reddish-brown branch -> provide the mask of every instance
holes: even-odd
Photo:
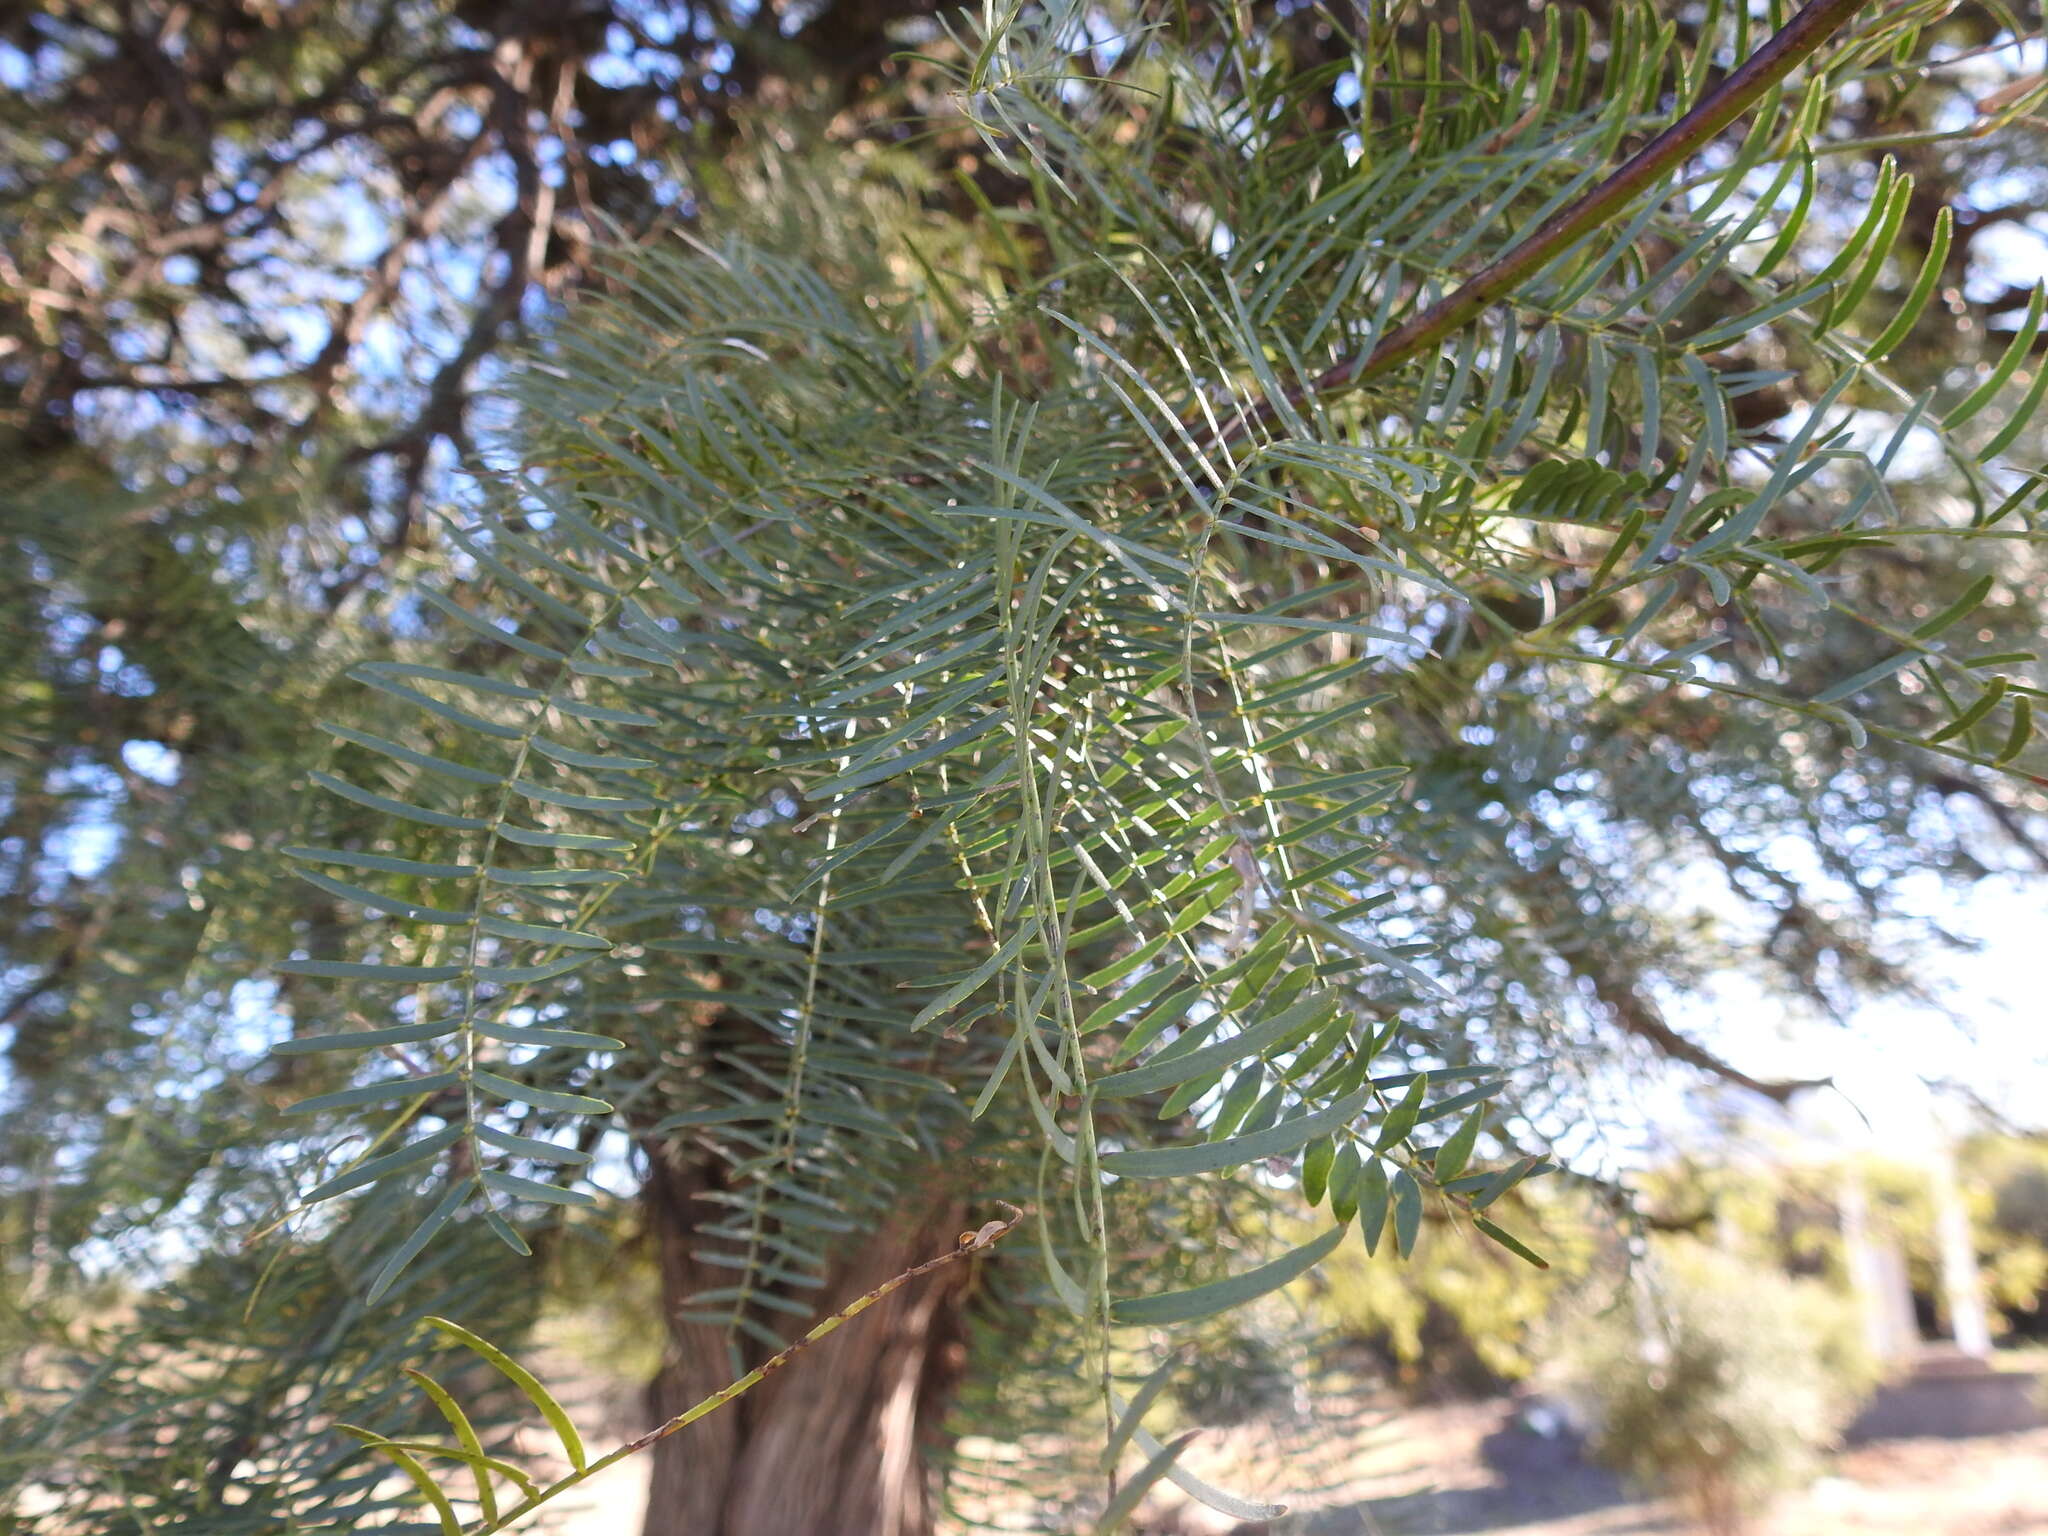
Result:
[[[1643,193],[1700,150],[1870,4],[1872,0],[1814,0],[1676,122],[1596,186],[1454,290],[1382,338],[1370,351],[1346,358],[1278,401],[1267,400],[1237,419],[1220,435],[1223,445],[1238,441],[1311,398],[1340,394],[1436,348],[1599,225],[1616,217]]]

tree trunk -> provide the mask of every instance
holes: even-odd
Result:
[[[936,1515],[926,1464],[965,1358],[962,1312],[970,1265],[955,1265],[906,1285],[741,1397],[656,1446],[643,1536],[926,1536]],[[677,1163],[656,1152],[644,1197],[661,1276],[668,1337],[665,1361],[648,1394],[656,1423],[724,1386],[734,1375],[726,1332],[680,1321],[677,1314],[694,1293],[734,1283],[735,1273],[695,1257],[697,1223],[726,1209],[698,1199],[719,1184],[719,1169],[704,1163]],[[965,1220],[964,1203],[948,1189],[913,1190],[879,1228],[846,1235],[847,1246],[819,1289],[791,1292],[823,1318],[894,1275],[952,1246]],[[754,1315],[783,1331],[797,1320],[771,1310]],[[741,1334],[749,1368],[769,1352]]]

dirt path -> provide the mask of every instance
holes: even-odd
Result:
[[[1506,1399],[1384,1413],[1365,1409],[1347,1437],[1311,1432],[1307,1437],[1249,1427],[1219,1435],[1189,1452],[1190,1468],[1248,1494],[1286,1499],[1296,1508],[1272,1536],[1702,1536],[1701,1531],[1666,1503],[1636,1499],[1610,1475],[1583,1462],[1567,1440],[1547,1439],[1524,1426]],[[2048,1536],[2048,1428],[1961,1440],[1920,1438],[1879,1442],[1843,1452],[1814,1486],[1784,1499],[1753,1527],[1753,1536]],[[561,1536],[632,1536],[645,1498],[645,1464],[628,1463],[564,1501]],[[1226,1536],[1234,1522],[1166,1497],[1147,1502],[1137,1536]],[[988,1509],[997,1528],[1023,1532],[1041,1529],[1014,1509],[1007,1520]]]
[[[1426,1460],[1401,1458],[1394,1444],[1363,1448],[1351,1465],[1367,1496],[1356,1503],[1324,1510],[1304,1520],[1301,1530],[1316,1536],[1697,1536],[1698,1528],[1665,1502],[1637,1500],[1605,1473],[1587,1465],[1563,1442],[1546,1440],[1518,1424],[1510,1404],[1497,1401],[1418,1411],[1399,1422],[1399,1443],[1430,1450]],[[1843,1452],[1814,1486],[1784,1499],[1754,1526],[1755,1536],[2048,1536],[2048,1428],[2020,1433],[1953,1440],[1925,1438],[1880,1442]]]

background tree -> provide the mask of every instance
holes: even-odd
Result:
[[[689,1391],[804,1313],[949,1240],[966,1195],[1023,1194],[1052,1211],[1034,1156],[1047,1142],[1113,1169],[1156,1133],[1077,1102],[1112,1063],[1095,1032],[1175,1028],[1203,1072],[1156,1084],[1176,1118],[1216,1079],[1203,1130],[1292,1154],[1301,1117],[1351,1107],[1376,1056],[1472,1074],[1622,1029],[1721,1075],[1741,1075],[1674,1030],[1659,1002],[1718,946],[1645,897],[1642,870],[1707,854],[1769,919],[1749,951],[1825,1000],[1896,979],[1876,941],[1888,907],[1860,870],[1941,797],[1967,792],[2024,832],[2009,792],[1977,768],[2026,744],[2026,677],[1987,684],[2040,593],[2024,542],[2030,483],[1975,462],[2016,442],[2031,329],[1954,470],[1928,452],[1862,346],[1911,340],[1859,319],[1887,288],[1927,301],[1892,178],[1821,292],[1781,312],[1754,249],[1800,261],[1769,213],[1811,182],[1799,149],[1841,126],[1791,94],[1688,170],[1719,206],[1656,205],[1361,391],[1311,390],[1571,189],[1565,176],[1669,119],[1724,68],[1632,11],[1616,18],[1598,111],[1576,21],[1503,58],[1485,34],[1372,33],[1296,72],[1263,27],[1097,39],[1085,84],[1058,19],[951,53],[1007,210],[973,233],[955,215],[987,198],[983,163],[943,198],[925,159],[869,149],[794,175],[736,152],[698,217],[754,240],[699,259],[644,245],[562,331],[462,535],[433,549],[445,603],[401,604],[381,637],[281,627],[265,661],[305,701],[281,735],[325,707],[305,663],[369,652],[376,703],[351,702],[334,769],[354,795],[303,806],[318,894],[207,956],[215,964],[290,922],[315,959],[280,997],[296,1035],[362,1034],[427,1079],[457,1039],[453,1083],[414,1086],[398,1163],[333,1236],[313,1221],[288,1251],[340,1295],[385,1272],[413,1311],[452,1265],[489,1290],[456,1201],[542,1202],[536,1130],[572,1160],[609,1145],[590,1129],[553,1131],[567,1092],[602,1096],[646,1156],[647,1214],[680,1327],[666,1392]],[[790,1387],[707,1425],[714,1468],[658,1507],[710,1527],[817,1529],[847,1484],[878,1489],[906,1530],[925,1517],[916,1455],[943,1401],[961,1322],[942,1294],[831,1379],[893,1381],[922,1411],[878,1442],[821,1433],[873,1420],[850,1396]],[[308,1447],[326,1403],[278,1414],[297,1350],[194,1390],[224,1407],[192,1430],[193,1467],[144,1453],[153,1497],[197,1520],[260,1488],[250,1516],[351,1494],[325,1463],[261,1466],[249,1437]],[[1125,1280],[1111,1235],[1127,1222],[1184,1234],[1184,1280],[1214,1273],[1207,1189],[1131,1175],[1053,1230],[1093,1337]],[[210,536],[167,538],[255,581],[280,609],[312,568],[287,520],[270,548]],[[80,677],[88,704],[123,695],[118,668],[45,608],[25,668]],[[98,1082],[134,1045],[46,1055],[80,1143],[107,1146]],[[1915,63],[1896,13],[1833,58],[1826,83],[1855,100]],[[386,432],[393,496],[337,527],[410,531],[435,477]],[[438,1166],[422,1270],[363,1250]],[[1508,1155],[1572,1102],[1531,1085],[1484,1145]],[[258,1188],[280,1162],[215,1112],[164,1149],[243,1147]],[[360,912],[426,923],[379,937],[371,973],[328,966]],[[27,981],[38,1023],[86,1002],[52,961]],[[128,859],[72,907],[173,887]],[[1396,1213],[1412,1211],[1432,1165],[1394,1136]],[[269,1086],[280,1098],[347,1081],[304,1051]],[[396,1011],[325,985],[383,978],[426,989]],[[343,1380],[374,1381],[398,1345],[377,1325]],[[1769,857],[1788,835],[1821,854],[1821,877],[1796,878]],[[1727,704],[1822,702],[1783,752],[1780,715]],[[1927,685],[1839,713],[1905,661]],[[136,1409],[86,1397],[72,1444]],[[928,992],[938,975],[948,1030],[905,1031]],[[28,850],[108,811],[46,812]],[[1876,484],[1844,428],[1866,431],[1893,489]],[[621,858],[551,874],[544,850]],[[288,758],[276,743],[246,755],[275,784]],[[1966,873],[1974,853],[1959,830],[1933,846]],[[1935,649],[1967,617],[1986,651]],[[1668,686],[1711,638],[1695,691]],[[244,637],[250,606],[205,587]],[[131,429],[88,445],[145,457]],[[41,1242],[75,1263],[86,1229]],[[126,692],[158,700],[166,660]],[[49,1231],[43,1173],[26,1221]],[[959,1116],[998,1071],[986,1115]]]

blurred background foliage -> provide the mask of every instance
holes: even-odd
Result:
[[[1777,1274],[1815,1282],[1852,1323],[1858,1311],[1851,1272],[1843,1251],[1840,1199],[1844,1178],[1861,1179],[1876,1219],[1904,1257],[1914,1306],[1927,1337],[1946,1333],[1935,1204],[1924,1164],[1866,1156],[1845,1162],[1810,1154],[1777,1156],[1716,1146],[1635,1174],[1636,1199],[1626,1215],[1617,1215],[1608,1192],[1560,1180],[1534,1184],[1514,1193],[1503,1224],[1530,1235],[1552,1266],[1535,1274],[1492,1247],[1431,1223],[1408,1265],[1374,1264],[1359,1249],[1341,1249],[1304,1286],[1311,1312],[1337,1335],[1367,1347],[1390,1379],[1421,1400],[1448,1394],[1491,1392],[1540,1379],[1561,1345],[1558,1320],[1590,1294],[1612,1301],[1614,1276],[1627,1270],[1630,1248],[1709,1249],[1759,1275]],[[2048,1174],[2048,1148],[2033,1137],[1980,1135],[1961,1143],[1955,1156],[1998,1338],[2010,1347],[2038,1346],[2048,1332],[2048,1230],[2042,1193]]]
[[[1556,1374],[1589,1419],[1594,1455],[1650,1490],[1675,1494],[1712,1536],[1732,1536],[1776,1494],[1810,1480],[1882,1372],[1852,1308],[1821,1284],[1796,1279],[1690,1244],[1643,1268],[1638,1307],[1612,1305],[1589,1317],[1558,1321],[1564,1339]]]

